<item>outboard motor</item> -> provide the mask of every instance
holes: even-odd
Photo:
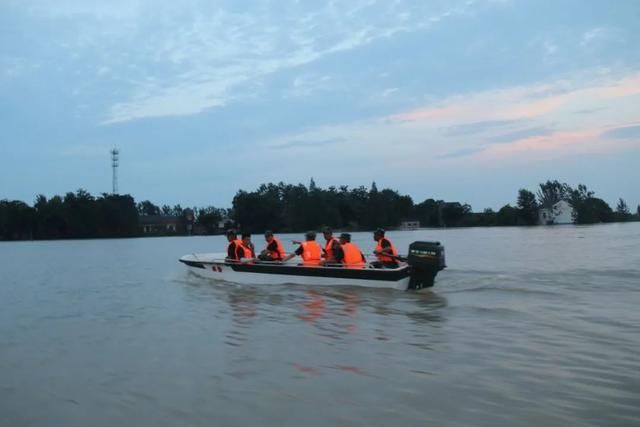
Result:
[[[420,289],[433,286],[435,277],[438,272],[446,268],[445,261],[445,248],[438,242],[417,241],[410,244],[407,262],[411,267],[409,289]]]

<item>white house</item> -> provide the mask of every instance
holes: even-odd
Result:
[[[543,225],[562,224],[573,224],[573,207],[565,200],[561,200],[556,203],[550,208],[541,208],[539,211],[539,224]]]

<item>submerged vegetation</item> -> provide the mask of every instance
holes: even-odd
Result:
[[[559,202],[564,201],[571,207],[573,223],[580,224],[640,220],[640,205],[635,214],[631,213],[625,201],[620,198],[615,210],[580,183],[576,189],[557,181],[548,181],[541,184],[535,194],[527,189],[519,189],[515,206],[505,205],[496,212],[489,208],[475,213],[467,203],[428,199],[416,204],[411,197],[390,189],[379,190],[374,182],[369,189],[363,186],[351,189],[346,186],[320,188],[311,180],[309,186],[279,183],[264,184],[254,191],[239,190],[233,199],[231,209],[208,207],[183,209],[180,205],[160,207],[147,200],[137,203],[132,196],[105,194],[95,197],[83,189],[47,199],[44,195],[38,195],[32,207],[21,201],[0,200],[0,240],[125,237],[149,235],[213,234],[233,225],[253,233],[269,229],[282,232],[296,232],[328,225],[339,229],[368,230],[381,226],[391,228],[399,226],[402,220],[418,220],[423,227],[507,226],[539,224],[541,209],[553,211]]]

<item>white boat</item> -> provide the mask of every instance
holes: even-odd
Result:
[[[444,247],[437,242],[413,242],[409,248],[409,254],[406,258],[398,256],[400,260],[398,268],[375,268],[369,263],[357,268],[347,268],[340,266],[305,266],[293,260],[286,262],[271,262],[248,259],[237,261],[225,260],[226,253],[194,254],[184,255],[178,260],[187,266],[191,272],[200,277],[233,283],[257,285],[290,284],[329,286],[361,286],[379,288],[392,288],[401,290],[416,289],[433,286],[436,273],[445,268]]]

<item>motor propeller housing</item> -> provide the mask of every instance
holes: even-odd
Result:
[[[439,242],[421,241],[417,241],[410,244],[408,254],[407,261],[411,268],[411,274],[410,278],[409,289],[421,289],[427,287],[432,287],[434,284],[434,280],[438,272],[446,268],[445,259],[445,249]]]

